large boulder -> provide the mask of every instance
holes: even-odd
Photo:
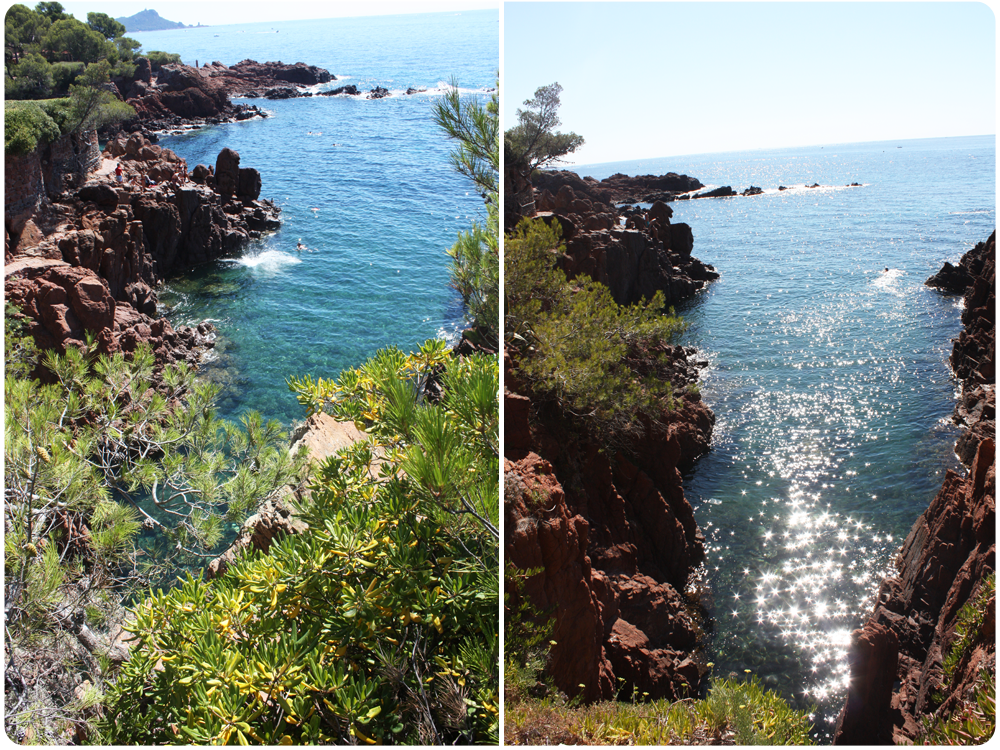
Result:
[[[230,107],[228,96],[223,86],[209,76],[201,74],[198,69],[179,64],[161,65],[157,78],[157,87],[161,90],[155,95],[166,109],[182,117],[209,117],[218,116]]]
[[[50,263],[46,265],[33,264],[5,276],[5,297],[33,321],[29,329],[42,348],[54,348],[62,352],[69,341],[82,342],[85,330],[97,335],[114,324],[116,303],[105,283],[95,272],[87,268],[70,266],[64,263]]]
[[[117,206],[118,202],[118,193],[109,183],[89,183],[80,188],[77,194],[81,200],[93,202],[101,206],[113,208]]]
[[[248,59],[233,65],[226,73],[237,76],[245,80],[259,83],[273,81],[283,81],[304,86],[309,86],[336,80],[327,70],[299,62],[292,64],[286,64],[279,61],[260,63]]]
[[[261,191],[262,183],[261,176],[258,170],[251,168],[240,168],[238,186],[236,193],[238,197],[254,200],[258,199]]]
[[[218,155],[215,167],[216,189],[220,195],[229,196],[236,194],[240,181],[240,157],[237,152],[229,148],[224,148]]]
[[[317,96],[334,96],[343,94],[355,96],[361,93],[355,84],[348,85],[335,88],[328,91],[320,92]]]

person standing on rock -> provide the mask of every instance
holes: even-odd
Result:
[[[120,162],[116,166],[115,171],[116,179],[118,183],[123,183],[123,172]]]

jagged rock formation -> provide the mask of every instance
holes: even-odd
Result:
[[[186,163],[171,151],[152,144],[138,134],[116,138],[107,145],[104,157],[116,157],[123,170],[122,183],[115,180],[111,160],[75,192],[39,196],[30,209],[5,214],[5,297],[29,318],[28,330],[40,348],[64,351],[67,346],[82,346],[87,330],[96,336],[100,353],[131,352],[142,342],[151,343],[159,366],[178,359],[194,363],[213,340],[211,324],[175,329],[165,320],[156,318],[155,286],[174,272],[237,251],[250,239],[279,226],[277,207],[272,202],[253,199],[260,189],[260,177],[256,170],[239,168],[239,155],[227,149],[220,158],[231,194],[188,180]],[[146,177],[160,184],[143,187]]]
[[[510,373],[510,362],[505,357],[504,526],[506,559],[520,569],[543,568],[526,581],[524,592],[541,612],[552,611],[555,620],[549,672],[560,690],[592,700],[619,697],[618,678],[625,680],[624,698],[634,690],[655,697],[683,698],[697,689],[703,670],[689,652],[696,648],[700,634],[698,610],[684,595],[690,574],[704,557],[704,540],[683,492],[680,470],[708,448],[714,417],[695,393],[685,393],[677,410],[664,414],[661,425],[647,424],[628,453],[610,454],[550,406],[534,403]],[[662,353],[673,359],[675,393],[697,378],[697,369],[687,363],[692,351],[667,346]]]
[[[618,209],[600,200],[606,193],[571,172],[543,173],[536,181],[540,187],[535,196],[535,215],[559,223],[566,249],[559,263],[569,278],[586,275],[606,285],[618,304],[629,304],[652,297],[658,291],[662,291],[668,305],[692,295],[703,287],[706,281],[719,278],[715,270],[692,256],[693,235],[689,225],[683,223],[671,224],[672,208],[659,200],[649,209]]]
[[[625,450],[603,449],[581,421],[562,413],[554,402],[535,401],[528,387],[515,378],[516,365],[505,355],[504,524],[506,559],[520,569],[542,569],[527,580],[522,591],[536,608],[555,617],[549,672],[560,690],[592,701],[648,692],[649,697],[683,698],[696,692],[704,670],[693,655],[700,637],[700,609],[684,594],[692,572],[704,558],[704,540],[683,492],[680,471],[707,449],[715,416],[687,386],[697,382],[698,372],[690,360],[695,351],[662,344],[656,352],[641,353],[672,364],[665,376],[681,396],[675,411],[661,413],[658,423],[644,422]],[[630,178],[620,174],[601,182],[569,172],[536,172],[530,177],[510,159],[504,164],[505,231],[510,231],[521,218],[535,216],[560,227],[566,251],[557,261],[570,280],[583,274],[607,286],[618,304],[631,304],[662,290],[669,305],[693,294],[718,273],[691,256],[693,237],[689,225],[670,223],[672,191],[694,190],[702,184],[693,178],[673,174]],[[654,200],[650,210],[613,207],[615,200]]]
[[[967,428],[956,447],[969,472],[964,478],[949,469],[940,492],[913,526],[897,559],[898,574],[882,582],[873,612],[863,628],[852,633],[851,682],[847,703],[839,716],[835,744],[911,743],[921,731],[921,718],[937,712],[947,715],[970,693],[982,668],[995,675],[995,597],[989,597],[984,626],[946,684],[941,663],[956,639],[956,625],[960,608],[979,594],[985,577],[995,569],[995,231],[986,243],[980,243],[962,259],[960,266],[973,277],[965,292],[964,331],[954,343],[951,364],[962,383],[962,396],[956,408],[956,421]],[[954,292],[955,267],[947,267],[931,280]]]

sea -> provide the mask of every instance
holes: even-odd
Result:
[[[962,299],[924,286],[925,280],[991,234],[996,224],[996,141],[993,135],[722,153],[570,167],[583,176],[681,173],[696,177],[708,187],[763,188],[763,195],[672,202],[673,220],[692,226],[695,257],[715,266],[722,277],[677,308],[690,325],[685,337],[708,363],[701,393],[717,417],[711,449],[685,478],[685,492],[707,537],[706,598],[712,617],[709,659],[714,677],[756,677],[813,716],[816,740],[828,743],[846,693],[850,634],[870,613],[880,580],[894,569],[894,560],[914,521],[938,492],[947,469],[964,472],[953,451],[958,432],[951,419],[959,386],[947,365],[953,341],[961,330]]]
[[[175,326],[209,320],[217,327],[217,341],[201,372],[224,387],[218,404],[220,417],[235,419],[252,409],[289,427],[306,416],[285,383],[291,375],[335,378],[343,369],[359,365],[381,347],[396,346],[406,352],[437,336],[455,342],[465,320],[461,299],[449,284],[449,258],[446,253],[461,232],[487,217],[483,201],[470,182],[455,171],[449,158],[454,145],[433,120],[433,107],[453,83],[465,98],[479,97],[484,104],[497,85],[499,58],[499,11],[487,10],[226,25],[131,34],[148,51],[177,52],[185,64],[219,61],[229,66],[242,60],[302,62],[329,70],[337,79],[311,88],[321,91],[354,83],[363,93],[379,85],[392,93],[384,99],[346,96],[247,101],[267,110],[269,117],[162,136],[159,142],[186,159],[190,170],[199,163],[214,165],[219,152],[228,146],[240,154],[241,166],[257,168],[262,176],[261,196],[279,204],[283,226],[238,254],[192,270],[169,281],[159,294],[162,311]]]

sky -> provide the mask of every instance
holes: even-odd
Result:
[[[60,0],[65,10],[85,23],[88,12],[103,12],[114,18],[130,16],[145,9],[154,9],[164,19],[189,25],[219,25],[284,20],[303,20],[323,18],[438,12],[498,7],[500,0],[376,0],[369,2],[298,2],[293,0],[284,2],[251,0],[204,0],[198,3],[187,0],[93,0],[64,2]],[[21,0],[29,7],[34,8],[37,0]]]
[[[503,126],[516,125],[516,110],[542,85],[561,83],[560,130],[582,134],[586,144],[566,161],[570,164],[590,164],[665,156],[915,138],[996,134],[996,19],[988,5],[968,2],[790,2],[772,3],[738,2],[544,3],[508,2],[504,5]]]

